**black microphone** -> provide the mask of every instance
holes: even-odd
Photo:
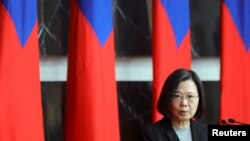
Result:
[[[229,118],[228,121],[229,123],[233,124],[237,123],[235,124],[246,125],[250,125],[250,124],[238,121],[235,120],[231,118]]]
[[[221,120],[221,124],[225,125],[229,125],[228,124],[226,120]]]

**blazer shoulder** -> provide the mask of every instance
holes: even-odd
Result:
[[[193,140],[196,141],[207,141],[208,137],[207,139],[208,132],[208,128],[207,130],[208,125],[204,123],[197,121],[193,121],[191,125],[191,128],[193,136]]]
[[[207,130],[208,125],[205,123],[204,123],[197,121],[193,121],[192,123],[195,128],[198,128],[203,130]]]
[[[166,131],[168,131],[171,126],[168,126],[168,123],[167,125],[165,120],[160,120],[154,123],[151,123],[145,124],[141,130],[141,134],[140,132],[141,137],[145,138],[143,139],[147,138],[154,139],[158,139],[164,136],[165,136]]]

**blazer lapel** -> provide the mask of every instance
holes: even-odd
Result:
[[[179,139],[175,132],[174,131],[172,127],[166,132],[167,139],[168,137],[170,141],[179,141]]]
[[[161,124],[163,129],[164,129],[167,140],[168,139],[171,141],[180,141],[171,124],[170,120],[167,118],[165,118],[161,121],[164,123]]]
[[[200,132],[203,132],[200,130],[199,129],[195,123],[195,122],[191,120],[191,125],[192,135],[193,141],[202,141],[203,139],[202,140],[203,136],[202,134],[205,134]]]

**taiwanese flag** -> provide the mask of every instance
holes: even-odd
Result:
[[[250,47],[250,0],[225,0],[222,5],[222,13],[221,38],[222,42],[221,49],[221,100],[220,119],[225,119],[232,118],[239,121],[243,122],[250,123],[250,51],[249,53]]]
[[[153,121],[158,121],[162,116],[157,112],[156,107],[158,98],[165,80],[171,72],[178,68],[191,68],[191,52],[190,48],[191,44],[190,39],[190,25],[189,4],[189,0],[154,0],[153,7]]]
[[[115,73],[115,63],[114,40],[114,36],[112,14],[112,0],[71,0],[71,8],[69,39],[68,62],[68,72],[66,98],[65,133],[65,141],[120,141],[119,127],[118,106]]]
[[[37,6],[36,0],[0,0],[0,98],[0,141],[44,141],[44,135],[41,93],[39,73],[39,59],[38,36]]]

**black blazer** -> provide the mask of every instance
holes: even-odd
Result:
[[[155,122],[157,123],[149,124],[145,125],[142,130],[140,136],[140,140],[143,141],[179,141],[179,139],[172,126],[171,122],[168,118],[164,118],[159,121]],[[205,141],[209,140],[207,138],[208,133],[207,132],[207,126],[206,124],[191,120],[191,132],[193,141]]]

